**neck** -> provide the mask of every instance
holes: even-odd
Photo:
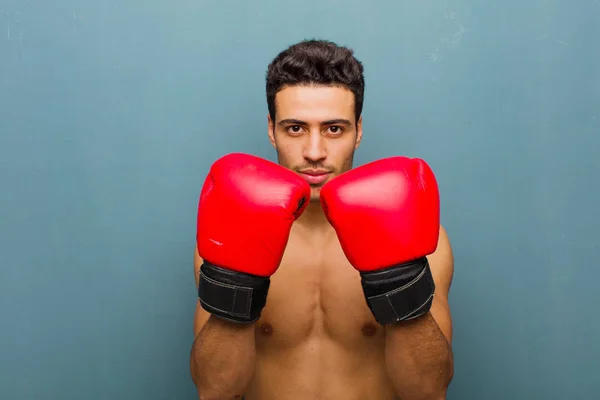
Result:
[[[320,202],[311,201],[301,216],[297,219],[296,223],[299,225],[312,228],[310,230],[328,230],[332,228],[324,214],[323,210],[321,206]]]

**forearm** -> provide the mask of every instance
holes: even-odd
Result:
[[[192,378],[197,387],[199,399],[203,400],[232,399],[241,396],[251,377],[254,370],[255,360],[255,323],[239,324],[224,321],[212,315],[202,329],[194,342],[191,353],[190,366]]]
[[[401,400],[441,400],[446,398],[447,388],[453,376],[453,356],[451,347],[430,313],[428,313],[420,318],[391,325],[386,327],[386,343],[385,354],[387,370],[396,392]]]

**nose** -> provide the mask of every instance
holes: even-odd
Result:
[[[326,158],[327,155],[325,138],[318,132],[313,132],[309,133],[307,142],[304,149],[304,158],[312,162],[317,162],[321,161]]]

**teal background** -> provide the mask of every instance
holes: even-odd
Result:
[[[282,48],[307,37],[325,38],[352,47],[364,64],[367,83],[363,143],[357,154],[356,164],[396,154],[425,157],[438,176],[442,198],[442,219],[454,246],[456,269],[451,299],[454,320],[456,373],[448,399],[600,399],[597,381],[600,325],[597,309],[600,183],[600,1],[391,1],[274,1],[105,0],[0,0],[0,399],[193,399],[196,395],[188,372],[195,294],[192,264],[197,196],[210,163],[226,152],[244,151],[275,160],[275,155],[267,140],[264,77],[267,64]]]

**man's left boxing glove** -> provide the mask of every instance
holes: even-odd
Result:
[[[200,272],[198,293],[201,305],[207,311],[221,318],[238,323],[250,323],[258,320],[265,305],[271,276],[278,268],[288,241],[291,226],[307,206],[310,196],[310,186],[300,176],[270,161],[249,155],[236,153],[225,156],[214,163],[205,181],[200,195],[197,220],[197,244],[198,252],[203,261]]]
[[[324,185],[321,190],[320,197],[325,214],[336,231],[342,248],[350,263],[360,272],[362,285],[367,303],[377,321],[384,325],[415,318],[428,312],[432,303],[435,287],[426,256],[436,251],[439,234],[439,195],[435,176],[424,160],[401,157],[392,157],[367,164],[344,173]]]

